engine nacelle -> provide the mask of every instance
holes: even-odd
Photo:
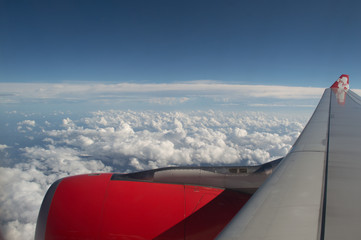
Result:
[[[153,182],[112,179],[112,174],[90,174],[64,178],[57,181],[48,190],[41,207],[38,219],[35,236],[35,240],[54,239],[137,239],[214,239],[248,200],[252,195],[226,189],[182,184],[160,183]]]

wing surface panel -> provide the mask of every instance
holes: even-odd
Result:
[[[331,89],[326,89],[321,99],[319,104],[309,122],[289,153],[282,161],[276,170],[253,196],[218,237],[218,239],[275,239],[279,240],[294,239],[318,239],[320,235],[320,231],[319,227],[321,220],[321,216],[323,197],[323,187],[327,148],[328,131],[330,100]]]
[[[336,97],[336,93],[332,91],[331,104],[330,133],[329,142],[328,171],[327,177],[326,206],[324,230],[324,239],[353,239],[361,237],[361,209],[360,205],[361,201],[361,124],[361,111],[360,98],[353,91],[347,91],[344,105],[338,104]]]

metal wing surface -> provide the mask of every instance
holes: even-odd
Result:
[[[237,214],[216,239],[249,239],[256,240],[275,239],[279,240],[292,239],[359,239],[361,235],[361,129],[361,98],[353,92],[348,89],[348,75],[342,75],[330,88],[326,89],[314,113],[303,131],[291,150],[275,171]]]

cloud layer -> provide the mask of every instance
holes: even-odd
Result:
[[[276,86],[272,85],[245,85],[220,83],[213,81],[193,81],[195,82],[174,83],[152,84],[125,83],[113,84],[89,83],[76,84],[72,83],[60,83],[56,84],[42,83],[0,83],[1,89],[0,96],[10,99],[13,97],[42,98],[70,97],[79,98],[87,96],[115,96],[122,93],[143,93],[176,92],[189,93],[212,94],[225,92],[229,95],[235,94],[250,97],[269,97],[283,99],[292,99],[317,98],[323,93],[324,88],[304,87]]]
[[[91,105],[101,105],[103,110],[105,105],[118,109],[134,109],[137,107],[144,107],[159,110],[163,107],[168,106],[181,106],[185,109],[191,109],[195,106],[201,110],[214,109],[217,105],[221,110],[226,106],[237,106],[243,109],[248,106],[257,107],[270,107],[268,106],[285,107],[296,106],[304,108],[314,108],[324,89],[307,87],[272,86],[262,85],[250,85],[228,84],[211,81],[196,81],[192,82],[153,84],[121,83],[117,84],[87,83],[60,83],[56,84],[42,83],[0,83],[0,104],[7,105],[21,103],[27,104],[34,103],[80,103],[87,103],[87,108]],[[269,105],[267,106],[262,105],[266,101]]]
[[[270,114],[247,112],[242,113],[205,111],[190,112],[116,111],[98,111],[87,117],[76,119],[64,116],[58,121],[51,121],[43,118],[42,121],[27,118],[18,122],[15,127],[19,134],[27,135],[30,143],[22,147],[7,143],[1,145],[1,153],[17,148],[21,152],[20,161],[15,163],[11,167],[0,167],[0,187],[2,191],[0,198],[0,205],[1,227],[6,239],[33,239],[36,219],[42,199],[48,187],[57,179],[71,175],[93,172],[128,172],[170,166],[190,165],[194,166],[207,165],[235,165],[244,164],[251,165],[263,163],[282,156],[286,154],[304,126],[306,118],[299,118],[281,117]],[[32,136],[37,136],[40,141],[36,142]]]

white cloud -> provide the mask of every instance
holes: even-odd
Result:
[[[62,120],[63,126],[69,127],[73,127],[74,125],[74,124],[71,119],[67,118]]]
[[[285,99],[316,99],[320,97],[324,90],[323,88],[303,87],[276,86],[270,85],[249,85],[229,84],[206,81],[192,81],[194,82],[174,83],[152,84],[122,83],[116,84],[86,83],[81,84],[63,83],[54,84],[46,83],[0,83],[0,94],[3,93],[8,102],[15,102],[24,99],[66,99],[70,100],[93,99],[123,99],[124,95],[128,96],[141,96],[147,100],[159,104],[166,104],[183,103],[196,96],[201,97],[212,98],[216,101],[224,101],[228,102],[232,99],[262,98]],[[163,97],[159,97],[160,91]]]
[[[151,103],[163,105],[173,105],[186,102],[190,100],[189,99],[188,97],[174,98],[176,97],[164,97],[162,98],[153,98],[149,99],[150,104]]]
[[[34,120],[25,120],[23,121],[18,123],[18,125],[25,125],[33,127],[35,127],[36,124]]]
[[[247,136],[247,134],[248,134],[246,130],[244,129],[235,128],[234,130],[235,136],[241,139],[243,137]]]
[[[17,220],[9,222],[4,226],[3,230],[4,234],[4,239],[9,240],[17,239],[22,240],[33,239],[34,236],[29,236],[29,234],[34,233],[36,224],[34,223],[23,223]]]
[[[170,165],[203,164],[238,164],[249,161],[256,163],[262,163],[276,157],[282,156],[290,147],[296,136],[284,136],[290,132],[282,129],[281,133],[272,133],[281,127],[297,129],[297,134],[302,129],[302,125],[298,123],[291,123],[286,120],[277,118],[269,119],[267,115],[258,114],[238,115],[230,117],[218,112],[205,112],[184,113],[178,112],[170,113],[142,112],[138,113],[130,111],[126,112],[118,111],[95,112],[94,117],[83,119],[83,123],[78,125],[70,119],[66,119],[63,129],[49,131],[47,141],[53,143],[64,144],[72,148],[76,147],[80,153],[85,152],[96,159],[119,159],[119,161],[111,160],[111,163],[120,166],[129,166],[128,170],[151,168],[149,166],[162,167]],[[271,154],[247,154],[248,150],[252,151],[258,149],[265,152],[271,152]],[[69,122],[73,126],[68,128]],[[83,127],[84,122],[88,127]],[[133,167],[131,161],[135,163]]]
[[[265,103],[261,103],[257,104],[255,103],[253,104],[249,104],[249,106],[254,107],[286,107],[291,108],[289,107],[296,108],[294,107],[309,108],[315,108],[315,105],[305,104],[302,105],[298,104],[283,104],[275,103],[269,104]]]
[[[18,125],[17,130],[20,132],[26,133],[24,132],[28,131],[32,131],[36,124],[34,120],[23,120],[25,121],[18,122],[17,125]]]
[[[44,192],[48,185],[43,185],[40,183],[34,183],[34,177],[40,177],[44,175],[40,172],[34,173],[34,169],[26,171],[18,168],[0,168],[0,189],[1,187],[0,204],[1,227],[5,238],[10,240],[15,239],[31,239],[34,235],[35,225],[39,207],[45,192]]]
[[[10,147],[4,144],[0,144],[0,151],[2,151],[6,149],[7,148],[8,148]]]

